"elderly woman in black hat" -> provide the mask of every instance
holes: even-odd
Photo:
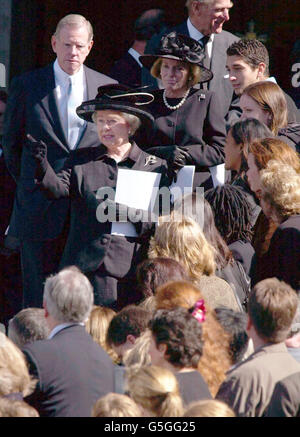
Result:
[[[96,124],[100,142],[99,147],[78,151],[77,162],[68,162],[57,175],[47,161],[47,146],[43,143],[32,139],[31,150],[38,164],[40,188],[51,198],[71,197],[70,229],[60,266],[77,265],[90,280],[94,288],[95,304],[116,307],[134,300],[132,279],[135,273],[135,267],[142,259],[141,235],[149,223],[143,223],[136,218],[135,211],[124,209],[124,205],[116,204],[113,199],[106,199],[99,191],[115,190],[119,168],[161,173],[160,185],[168,185],[167,169],[166,162],[141,150],[131,138],[141,124],[150,129],[153,123],[153,117],[143,106],[154,98],[150,93],[132,92],[126,87],[118,84],[99,87],[96,99],[84,102],[77,109],[77,114],[85,120]],[[134,237],[111,234],[111,223],[119,219],[132,221],[138,234]]]
[[[151,111],[155,119],[155,133],[151,140],[145,140],[145,145],[149,147],[149,143],[156,148],[150,149],[152,153],[170,160],[174,160],[184,164],[196,166],[194,186],[202,186],[206,189],[212,187],[212,182],[209,171],[209,167],[224,163],[224,146],[226,138],[225,122],[217,95],[210,91],[194,88],[199,83],[206,83],[213,78],[212,72],[203,66],[204,50],[198,42],[186,36],[172,32],[162,38],[158,53],[140,56],[140,62],[151,71],[152,76],[161,80],[163,88],[153,92],[155,98],[151,105]]]

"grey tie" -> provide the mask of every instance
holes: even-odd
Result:
[[[76,109],[82,102],[80,97],[77,93],[71,77],[69,77],[68,98],[67,108],[68,120],[68,139],[69,145],[71,149],[75,149],[83,127],[85,123],[76,113]]]

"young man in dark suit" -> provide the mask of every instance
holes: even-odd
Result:
[[[239,106],[236,107],[233,97],[233,90],[228,79],[228,74],[226,70],[226,50],[232,43],[240,39],[229,32],[223,30],[223,24],[229,20],[229,11],[233,5],[230,0],[187,0],[186,4],[188,11],[188,20],[163,32],[164,35],[173,30],[180,34],[187,35],[198,41],[205,47],[206,55],[206,59],[204,65],[212,71],[214,75],[212,79],[207,85],[208,89],[217,93],[222,103],[222,109],[228,125],[239,118],[241,112]],[[154,53],[159,46],[162,34],[153,36],[146,46],[145,54]],[[157,84],[146,70],[143,68],[143,85],[149,84],[157,86]]]
[[[32,71],[14,79],[11,83],[5,116],[3,139],[3,149],[7,167],[17,183],[17,189],[10,227],[10,234],[20,239],[23,282],[23,307],[40,307],[42,303],[42,293],[45,277],[56,270],[64,244],[63,232],[68,214],[69,201],[65,199],[54,201],[47,200],[35,184],[36,165],[27,146],[27,133],[45,142],[48,146],[48,160],[56,171],[60,170],[70,155],[76,155],[79,149],[97,146],[99,142],[94,124],[82,122],[74,110],[85,100],[94,99],[99,86],[117,81],[86,67],[84,63],[93,45],[93,30],[91,25],[83,16],[72,14],[61,19],[51,40],[52,48],[57,57],[55,62],[41,69]]]
[[[46,322],[51,331],[48,339],[35,341],[26,345],[23,350],[29,365],[30,373],[39,380],[34,393],[26,398],[27,402],[36,408],[41,416],[52,417],[90,417],[93,405],[101,397],[114,390],[114,366],[109,356],[92,338],[87,332],[84,325],[90,314],[93,304],[93,289],[89,281],[75,266],[63,270],[56,275],[47,278],[44,290],[44,306]]]

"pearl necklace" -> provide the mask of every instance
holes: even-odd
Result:
[[[166,91],[164,89],[163,94],[163,101],[165,105],[168,109],[175,110],[181,107],[185,102],[189,94],[190,89],[187,90],[187,91],[180,102],[177,105],[173,106],[169,105],[166,99],[166,94],[165,96]]]

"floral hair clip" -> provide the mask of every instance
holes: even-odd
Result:
[[[193,318],[194,316],[198,322],[201,323],[205,321],[206,307],[205,309],[204,301],[203,299],[199,299],[195,304],[193,308],[192,314]]]

